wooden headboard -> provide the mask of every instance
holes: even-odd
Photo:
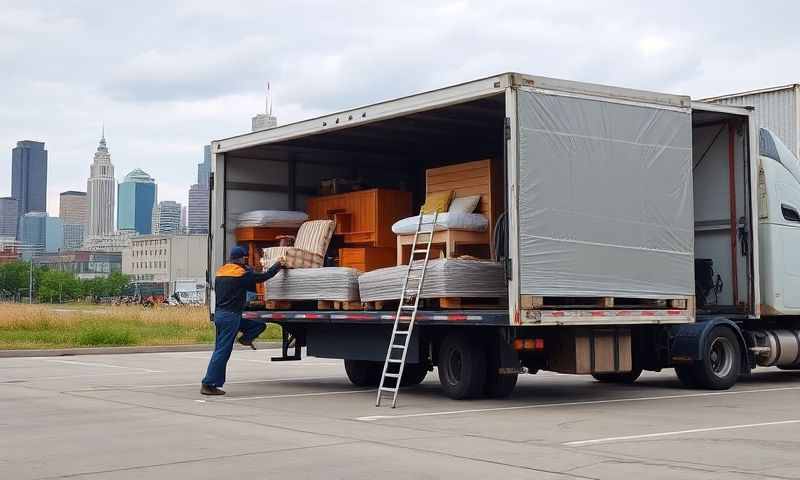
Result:
[[[462,197],[474,195],[481,195],[481,199],[475,211],[484,215],[489,219],[489,232],[493,231],[495,222],[502,210],[502,177],[495,172],[492,160],[486,159],[441,167],[426,169],[426,194],[453,190],[455,193],[454,197]]]

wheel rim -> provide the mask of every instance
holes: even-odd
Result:
[[[717,337],[712,343],[709,350],[709,364],[712,372],[719,378],[723,378],[728,376],[733,368],[734,360],[734,354],[735,350],[730,340],[723,337]]]
[[[460,352],[456,350],[452,352],[448,361],[449,379],[451,385],[455,385],[461,382],[462,374],[463,360]]]

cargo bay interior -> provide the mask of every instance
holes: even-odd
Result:
[[[751,189],[749,147],[749,128],[746,117],[695,108],[693,112],[693,184],[695,227],[695,287],[699,312],[741,314],[752,313],[753,287],[753,271],[751,233],[746,226],[751,224],[750,218],[753,213],[750,207]]]
[[[362,272],[407,263],[411,235],[396,234],[390,229],[399,219],[416,215],[428,196],[444,190],[453,191],[453,197],[481,196],[473,212],[485,216],[488,222],[481,233],[457,230],[438,241],[440,232],[434,239],[431,258],[467,256],[471,259],[490,259],[492,230],[504,208],[505,94],[495,94],[476,100],[289,140],[232,151],[225,154],[225,201],[226,251],[235,243],[249,243],[252,264],[258,265],[261,249],[278,245],[279,237],[257,238],[237,227],[242,214],[255,210],[288,210],[308,213],[309,220],[330,219],[335,221],[335,230],[327,250],[325,266],[351,267]],[[503,295],[497,295],[497,305],[503,304],[507,298],[502,284]],[[275,285],[271,292],[280,293],[280,285]],[[294,234],[301,235],[294,226],[294,232],[273,232]],[[394,287],[391,294],[395,299],[398,293]],[[292,270],[296,278],[302,273]]]
[[[290,140],[236,150],[225,154],[226,197],[224,202],[226,231],[225,250],[240,240],[233,229],[240,214],[257,209],[311,211],[321,195],[320,184],[327,179],[348,179],[359,184],[354,189],[385,189],[390,194],[385,204],[406,204],[396,209],[395,216],[415,215],[426,198],[426,172],[442,167],[448,168],[488,159],[491,182],[491,209],[486,212],[492,228],[505,208],[504,132],[505,96],[498,94],[468,102]],[[698,309],[702,312],[751,313],[753,295],[751,234],[744,227],[750,224],[749,132],[746,117],[695,108],[692,115],[695,234],[695,278]],[[345,212],[328,209],[322,213],[339,221],[328,256],[340,258],[349,238],[355,246],[370,245],[388,250],[371,262],[363,255],[352,265],[366,270],[395,264],[394,234],[367,236]],[[488,259],[488,249],[470,250],[466,245],[463,252]],[[387,220],[383,219],[371,228],[388,229]],[[340,185],[331,185],[328,194],[336,192]],[[398,197],[396,192],[407,192],[408,198]]]

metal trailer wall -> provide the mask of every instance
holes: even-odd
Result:
[[[754,114],[757,126],[768,128],[780,138],[799,159],[800,157],[800,83],[767,89],[758,90],[709,98],[702,101],[734,106],[749,106],[755,109]]]

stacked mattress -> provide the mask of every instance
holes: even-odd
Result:
[[[307,214],[303,212],[291,211],[267,210],[255,210],[245,212],[239,215],[236,220],[237,227],[257,227],[280,228],[297,228],[309,218]]]
[[[309,268],[283,269],[274,277],[265,282],[266,300],[317,300],[340,301],[359,301],[359,290],[358,279],[360,272],[352,268],[327,267],[323,268]]]
[[[465,297],[480,298],[505,297],[507,293],[503,264],[490,261],[461,259],[438,259],[429,261],[425,276],[421,298]],[[407,264],[367,272],[358,277],[359,290],[362,302],[395,300],[399,298],[407,268]]]

